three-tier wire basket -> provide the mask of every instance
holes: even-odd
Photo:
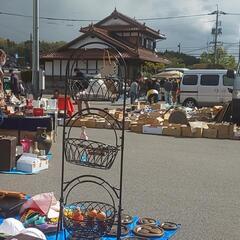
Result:
[[[126,91],[124,87],[126,84],[126,64],[119,50],[110,44],[102,42],[89,42],[74,50],[72,55],[68,61],[66,68],[65,91],[65,107],[62,144],[62,159],[60,208],[61,207],[57,236],[57,240],[60,231],[64,231],[65,240],[69,236],[74,239],[98,239],[108,234],[113,226],[115,219],[118,219],[118,223],[117,239],[120,239],[121,233],[121,224],[122,202],[124,146],[125,128],[124,130],[126,103]],[[76,133],[75,123],[80,121],[85,117],[97,117],[99,116],[104,117],[112,134],[112,140],[108,142],[91,137],[91,139],[81,139]],[[122,106],[123,116],[122,120],[120,121],[101,108],[91,107],[78,110],[74,115],[69,118],[67,116],[67,99],[69,96],[75,101],[79,103],[90,101],[105,102],[112,102],[122,98],[123,102]],[[87,174],[79,175],[72,179],[67,179],[66,163],[84,167],[80,172],[87,171],[87,167],[102,170],[109,170],[119,158],[119,183],[117,187],[113,186],[104,179],[97,175]],[[88,48],[97,52],[101,51],[103,54],[103,65],[99,74],[93,75],[79,74],[75,74],[77,68],[78,60],[83,59]],[[100,201],[97,199],[84,200],[80,197],[74,201],[69,201],[69,195],[84,184],[92,184],[104,190],[111,202]]]

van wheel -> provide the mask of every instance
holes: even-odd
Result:
[[[197,107],[197,103],[196,102],[194,99],[186,99],[183,104],[185,107],[193,108]]]

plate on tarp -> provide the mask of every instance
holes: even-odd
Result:
[[[138,237],[136,236],[133,236],[129,237],[123,238],[123,240],[148,240],[148,238]]]
[[[117,237],[117,231],[118,225],[116,224],[115,223],[112,227],[112,228],[108,234],[106,235],[112,237]],[[129,231],[128,227],[127,227],[123,225],[121,225],[121,236],[126,236],[129,232]]]
[[[156,220],[152,218],[146,217],[142,217],[144,218],[139,218],[139,219],[137,223],[138,225],[147,224],[156,224]]]
[[[164,234],[164,229],[159,226],[155,224],[144,224],[142,225],[137,225],[133,230],[134,234],[138,236],[145,237],[162,237]]]
[[[163,228],[165,230],[176,230],[178,228],[178,224],[171,222],[165,222],[161,224],[161,228]]]
[[[121,224],[123,225],[127,225],[133,223],[133,216],[132,216],[128,214],[122,214],[121,217]],[[118,222],[118,218],[116,218],[115,222],[117,223]]]

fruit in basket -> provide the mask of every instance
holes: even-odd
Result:
[[[97,210],[93,209],[91,211],[90,209],[87,213],[87,216],[90,218],[96,218],[98,213],[97,214]]]
[[[72,219],[73,215],[73,211],[69,209],[64,209],[64,213],[63,211],[64,216],[70,219]]]
[[[83,221],[84,220],[84,216],[79,212],[74,212],[72,218],[74,221]]]
[[[72,215],[72,219],[76,221],[83,221],[84,219],[84,217],[80,209],[81,208],[76,208],[73,213]]]
[[[106,219],[106,213],[102,211],[99,211],[97,214],[96,218],[101,221],[107,220]]]

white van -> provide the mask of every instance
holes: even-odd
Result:
[[[188,107],[195,107],[219,105],[232,100],[232,95],[229,91],[229,87],[231,90],[233,86],[233,80],[226,77],[227,70],[215,69],[196,69],[194,70],[188,70],[184,71],[184,75],[180,84],[180,103]]]

